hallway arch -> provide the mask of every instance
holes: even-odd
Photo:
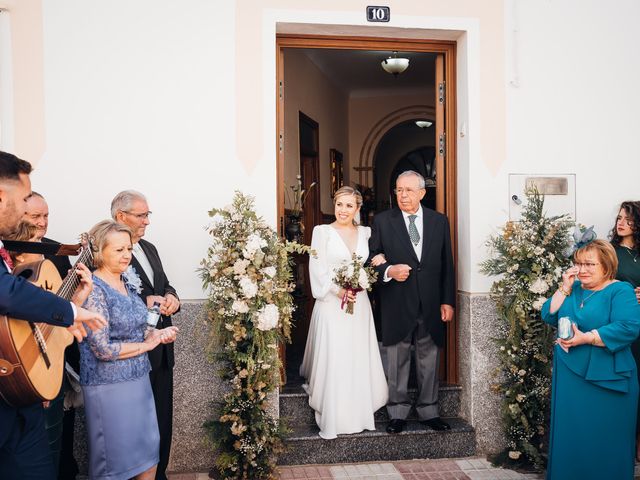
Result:
[[[368,187],[373,186],[373,176],[374,160],[379,143],[387,132],[397,125],[410,120],[418,118],[424,118],[430,120],[435,120],[435,107],[426,105],[413,105],[398,109],[382,117],[371,129],[367,135],[363,143],[358,160],[358,165],[354,168],[358,174],[358,184]]]

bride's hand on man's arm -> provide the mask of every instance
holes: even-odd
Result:
[[[372,258],[370,264],[374,267],[376,267],[385,263],[386,263],[386,258],[383,253],[379,253]]]

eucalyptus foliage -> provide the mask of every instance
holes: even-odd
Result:
[[[283,429],[279,420],[270,413],[268,395],[280,385],[280,362],[278,352],[279,342],[290,342],[291,320],[294,305],[290,293],[294,288],[288,254],[292,252],[305,253],[309,248],[293,243],[285,242],[254,212],[254,199],[236,191],[233,203],[223,208],[210,210],[211,223],[208,230],[213,240],[199,269],[204,287],[208,292],[207,312],[211,331],[210,351],[212,358],[222,364],[221,376],[228,384],[229,389],[219,406],[219,416],[205,424],[213,443],[219,452],[215,465],[221,479],[274,479],[277,456],[283,449]]]
[[[547,217],[544,211],[544,197],[534,190],[527,192],[527,201],[523,208],[521,221],[508,221],[497,235],[491,236],[487,243],[492,257],[481,263],[481,271],[487,275],[500,277],[492,285],[491,296],[496,305],[499,318],[496,342],[500,364],[494,390],[502,395],[502,413],[505,432],[508,444],[507,449],[495,458],[498,463],[541,469],[546,463],[550,409],[551,370],[553,335],[550,327],[541,320],[540,311],[545,300],[553,294],[564,270],[570,263],[565,253],[571,248],[570,230],[573,224],[566,216]]]

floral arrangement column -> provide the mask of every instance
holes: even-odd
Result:
[[[212,237],[212,243],[201,263],[200,271],[204,286],[209,292],[207,308],[211,332],[210,352],[223,364],[223,377],[229,382],[230,390],[223,398],[219,417],[206,424],[212,441],[220,452],[214,464],[221,479],[261,479],[274,478],[277,455],[282,449],[282,429],[278,420],[269,413],[267,395],[280,385],[278,343],[290,339],[293,305],[290,293],[292,289],[288,252],[306,253],[309,249],[294,243],[285,242],[255,213],[253,198],[236,192],[233,203],[222,209],[214,209],[209,212],[212,221],[208,230]]]
[[[569,230],[573,224],[565,216],[547,217],[544,211],[544,198],[536,191],[529,191],[520,222],[508,221],[498,234],[491,237],[487,243],[493,257],[481,263],[481,271],[488,275],[501,277],[492,284],[491,296],[496,305],[500,320],[496,338],[500,363],[498,381],[494,388],[502,396],[502,410],[505,433],[508,441],[508,449],[496,457],[496,463],[540,470],[546,465],[547,435],[551,379],[552,331],[541,319],[540,311],[545,300],[556,287],[562,272],[568,264],[567,252],[570,246]]]

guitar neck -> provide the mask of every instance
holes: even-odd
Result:
[[[76,272],[76,267],[78,263],[82,263],[87,266],[92,266],[93,260],[90,247],[83,247],[77,260],[62,282],[62,283],[56,294],[61,297],[67,300],[70,300],[73,294],[79,285],[80,283],[80,278]]]

